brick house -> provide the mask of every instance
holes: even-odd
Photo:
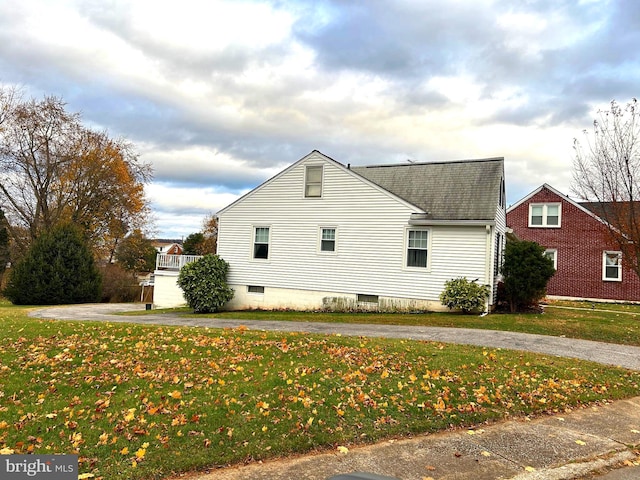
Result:
[[[546,248],[546,254],[555,261],[556,273],[549,282],[547,292],[549,296],[585,299],[627,301],[640,301],[640,280],[634,271],[628,267],[618,247],[609,234],[606,223],[601,218],[588,208],[589,204],[577,203],[545,183],[540,187],[507,209],[507,226],[522,240],[534,241]]]

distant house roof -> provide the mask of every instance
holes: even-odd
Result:
[[[183,240],[179,239],[152,239],[152,243],[159,246],[162,245],[168,245],[177,244],[181,245]]]
[[[494,158],[448,162],[398,164],[373,166],[351,167],[351,170],[395,195],[427,212],[431,220],[490,220],[495,218],[496,210],[503,186],[504,158]]]
[[[589,210],[600,217],[605,219],[613,217],[622,213],[628,213],[631,211],[631,207],[635,208],[635,212],[640,212],[640,202],[636,201],[632,202],[624,201],[619,202],[578,202],[581,206]]]

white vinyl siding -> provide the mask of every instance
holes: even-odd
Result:
[[[487,268],[485,252],[487,235],[485,227],[429,227],[429,272],[422,268],[406,268],[406,233],[410,216],[420,210],[329,161],[324,161],[322,198],[312,202],[300,201],[300,190],[305,183],[306,164],[316,165],[323,156],[313,153],[269,181],[220,213],[218,254],[230,264],[228,283],[238,285],[264,285],[268,287],[337,292],[430,300],[437,300],[445,282],[451,278],[463,276],[484,279]],[[252,228],[258,221],[270,225],[269,262],[248,261],[245,254],[248,242],[252,242]],[[319,229],[325,225],[338,225],[339,245],[334,255],[318,255]]]

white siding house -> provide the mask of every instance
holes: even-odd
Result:
[[[489,286],[495,291],[497,271],[505,231],[504,170],[502,158],[440,163],[418,163],[349,168],[317,151],[313,152],[218,212],[218,254],[230,264],[228,280],[236,295],[227,305],[227,309],[276,308],[309,309],[337,306],[403,309],[444,309],[438,299],[446,280],[463,276]]]

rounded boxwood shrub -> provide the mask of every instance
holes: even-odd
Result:
[[[441,303],[451,309],[461,310],[464,314],[476,311],[483,311],[486,299],[489,295],[490,291],[488,286],[479,284],[474,281],[470,281],[464,277],[448,280],[445,284],[445,288],[440,296]]]
[[[226,280],[229,264],[217,255],[209,254],[197,260],[184,266],[181,270],[178,279],[178,285],[183,291],[188,304],[197,313],[211,313],[220,310],[224,304],[233,298],[234,292],[227,284]]]
[[[24,258],[12,269],[4,294],[12,303],[20,305],[44,305],[98,302],[101,296],[102,279],[93,257],[79,228],[72,225],[63,225],[40,235],[34,242]]]

